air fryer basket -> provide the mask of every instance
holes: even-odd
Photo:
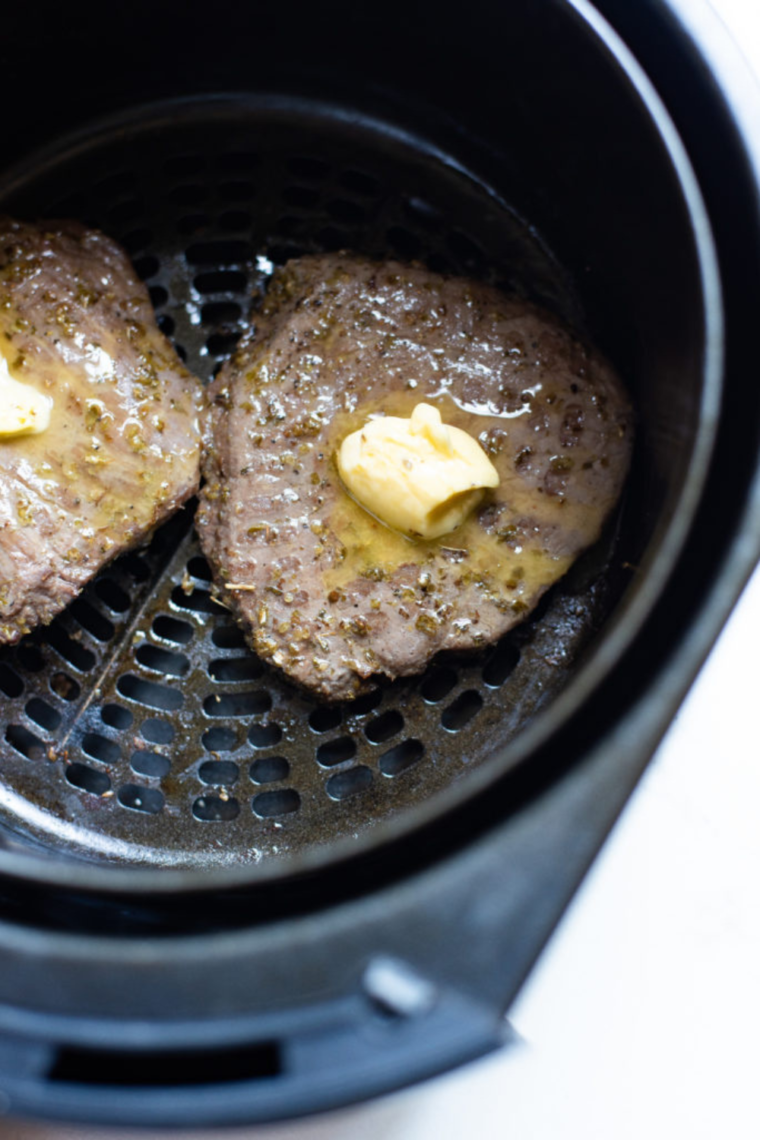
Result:
[[[319,8],[237,5],[211,26],[205,4],[152,7],[139,1],[110,18],[108,71],[93,85],[67,83],[67,60],[102,58],[102,11],[93,3],[55,16],[44,41],[34,40],[23,12],[8,20],[5,83],[23,82],[33,41],[39,88],[8,126],[0,208],[24,217],[75,216],[121,239],[149,287],[161,326],[196,373],[208,380],[233,348],[251,304],[275,265],[301,252],[350,248],[486,278],[544,302],[587,332],[614,359],[632,389],[638,412],[638,443],[625,503],[605,534],[523,626],[481,655],[440,658],[420,678],[378,685],[356,703],[329,707],[310,700],[250,654],[227,612],[212,599],[188,510],[167,524],[148,546],[112,564],[56,621],[0,655],[0,1088],[13,1111],[124,1122],[190,1123],[276,1118],[370,1095],[476,1056],[505,1038],[503,1013],[636,780],[755,558],[757,540],[748,541],[760,414],[742,366],[751,353],[745,319],[759,295],[760,251],[754,183],[727,111],[661,4],[639,9],[671,46],[667,67],[613,1],[603,4],[658,76],[684,143],[640,68],[585,0],[471,5],[461,24],[431,18],[424,4],[388,2],[381,13],[329,2]],[[704,136],[680,101],[688,91],[703,102]],[[672,60],[679,61],[677,94],[666,91]],[[734,190],[728,211],[718,165]]]
[[[487,654],[440,659],[421,678],[382,685],[346,707],[323,706],[305,697],[246,650],[242,634],[209,592],[210,572],[197,547],[190,510],[156,536],[150,547],[110,566],[60,618],[0,657],[0,688],[6,697],[1,723],[5,823],[65,853],[172,866],[239,865],[318,846],[349,836],[437,791],[504,743],[557,692],[609,605],[611,590],[603,577],[616,527],[541,609],[541,613]],[[380,256],[414,257],[442,270],[477,274],[538,297],[578,320],[575,301],[561,271],[525,224],[480,185],[410,139],[396,137],[372,122],[346,123],[328,106],[249,97],[147,108],[132,121],[117,121],[16,176],[7,212],[44,217],[77,216],[121,238],[148,284],[163,327],[197,376],[210,377],[233,347],[255,294],[275,265],[308,250],[349,248]]]

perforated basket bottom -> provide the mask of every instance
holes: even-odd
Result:
[[[112,564],[54,623],[0,654],[0,809],[4,843],[99,860],[181,866],[248,863],[348,837],[430,796],[509,740],[560,688],[606,608],[599,549],[584,559],[524,625],[482,655],[437,660],[419,679],[378,685],[369,695],[341,708],[311,702],[249,652],[229,616],[209,595],[209,569],[198,551],[190,510],[164,527],[148,548]],[[525,225],[468,176],[402,136],[313,107],[248,99],[172,105],[102,129],[24,167],[0,192],[2,209],[26,217],[76,217],[122,240],[151,291],[161,326],[198,376],[208,379],[233,349],[255,292],[275,264],[301,252],[347,248],[375,255],[421,259],[434,269],[483,276],[572,312],[572,300],[555,265]]]

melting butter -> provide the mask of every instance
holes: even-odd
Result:
[[[408,418],[385,416],[370,419],[363,427],[347,436],[338,450],[337,465],[343,482],[358,502],[383,522],[404,533],[428,539],[435,539],[457,528],[480,502],[486,489],[498,487],[499,475],[478,442],[462,429],[444,424],[438,409],[429,404],[418,403]]]
[[[14,379],[10,374],[7,361],[0,355],[0,439],[43,433],[49,426],[53,403],[52,399],[32,386]]]

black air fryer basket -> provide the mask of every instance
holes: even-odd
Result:
[[[381,684],[352,704],[330,707],[308,699],[251,655],[227,612],[213,600],[188,511],[172,519],[147,546],[110,565],[58,619],[0,655],[0,1099],[10,1113],[126,1123],[189,1124],[253,1121],[303,1114],[396,1088],[480,1055],[506,1039],[505,1012],[655,747],[757,558],[759,394],[753,345],[760,304],[760,225],[756,173],[726,95],[666,3],[619,0],[474,1],[456,15],[414,0],[360,8],[340,2],[159,5],[137,1],[114,11],[89,2],[45,12],[17,9],[5,16],[1,77],[14,110],[5,125],[0,209],[23,218],[76,217],[124,243],[151,292],[160,324],[194,372],[208,380],[231,351],[272,267],[304,252],[347,248],[486,279],[539,300],[578,326],[613,359],[637,405],[637,449],[624,503],[602,538],[521,627],[481,655],[440,658],[420,678]]]

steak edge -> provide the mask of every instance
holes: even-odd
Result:
[[[157,327],[149,295],[120,246],[101,233],[72,222],[45,222],[35,225],[0,218],[0,347],[15,378],[44,391],[53,401],[50,428],[38,435],[0,439],[0,643],[13,643],[37,625],[49,623],[108,561],[146,540],[155,528],[196,492],[199,481],[201,388]]]

